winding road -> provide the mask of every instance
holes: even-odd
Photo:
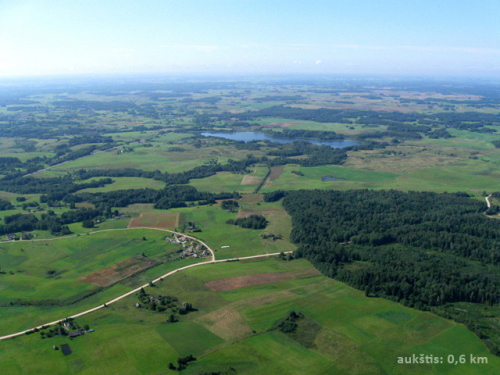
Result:
[[[206,247],[210,251],[212,260],[193,264],[181,267],[167,273],[151,281],[154,283],[158,282],[175,273],[187,269],[203,265],[249,259],[279,255],[281,253],[271,253],[244,257],[216,260],[214,251],[200,239],[177,232],[165,229],[145,227],[138,227],[134,228],[108,229],[86,233],[89,235],[97,233],[113,231],[133,230],[140,229],[157,230],[177,234],[197,241]],[[105,303],[95,307],[73,315],[35,327],[22,331],[0,337],[0,340],[4,340],[14,338],[23,335],[27,332],[57,324],[64,321],[69,318],[76,318],[104,308],[118,301],[139,291],[143,288],[149,287],[149,283],[148,283],[115,298]],[[43,239],[25,240],[28,241],[38,241],[59,240],[68,238],[77,237],[77,235],[67,237],[48,239]],[[2,241],[0,243],[15,242],[20,242],[18,241]],[[291,251],[284,253],[293,253]]]
[[[490,196],[489,194],[486,198],[485,196],[486,203],[488,208],[491,208],[491,204],[489,200],[490,197],[492,197],[491,193]]]

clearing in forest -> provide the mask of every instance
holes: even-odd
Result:
[[[145,227],[163,229],[174,228],[178,226],[179,222],[180,214],[177,212],[166,212],[162,213],[141,213],[139,217],[131,219],[128,225],[128,228],[132,228]]]
[[[318,276],[321,273],[315,269],[307,268],[307,269],[285,272],[264,273],[233,277],[214,280],[205,283],[206,286],[217,291],[227,291],[243,287],[267,284],[284,281]]]
[[[81,281],[102,287],[107,287],[132,275],[155,265],[157,261],[145,258],[133,257],[128,259],[80,278]]]

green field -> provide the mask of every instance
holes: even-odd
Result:
[[[228,263],[202,266],[178,273],[158,284],[150,293],[175,295],[181,300],[190,301],[198,310],[183,317],[181,322],[165,324],[165,315],[133,307],[137,297],[131,296],[107,308],[78,319],[80,324],[87,323],[96,331],[73,340],[58,336],[44,340],[36,333],[0,343],[0,359],[3,369],[10,374],[32,372],[41,373],[90,373],[103,374],[120,372],[132,374],[167,373],[166,365],[181,356],[192,354],[198,358],[183,373],[195,374],[202,370],[219,371],[232,367],[240,374],[354,374],[398,374],[402,373],[427,374],[443,374],[456,373],[457,367],[447,364],[448,355],[458,357],[463,354],[487,358],[488,364],[476,365],[469,364],[459,365],[460,374],[496,374],[500,369],[500,360],[489,354],[480,340],[462,326],[429,313],[417,311],[383,299],[364,297],[363,293],[348,287],[344,284],[319,276],[245,287],[219,293],[206,287],[205,282],[230,277],[273,272],[277,273],[302,271],[311,267],[307,260],[290,261],[269,260],[263,261]],[[273,328],[292,309],[303,312],[310,323],[317,327],[312,343],[307,347],[301,344],[301,337],[308,332],[299,330],[293,338]],[[401,365],[397,363],[399,358],[413,355],[430,354],[444,358],[444,364]],[[73,353],[66,357],[51,347],[68,342]]]
[[[499,154],[492,154],[484,157],[484,160],[473,160],[469,159],[439,167],[423,168],[413,172],[398,175],[385,172],[359,170],[338,166],[302,167],[294,165],[287,165],[280,177],[273,181],[270,186],[264,186],[260,191],[265,192],[279,190],[318,189],[335,189],[339,190],[368,188],[373,189],[393,189],[405,191],[423,191],[446,192],[464,191],[473,195],[478,195],[484,191],[490,192],[498,190],[498,179],[500,175],[498,171]],[[322,176],[331,176],[343,179],[338,181],[322,181]],[[303,175],[293,174],[300,171]]]
[[[219,192],[228,192],[237,191],[243,193],[252,193],[258,186],[266,175],[268,170],[267,167],[257,166],[252,168],[251,172],[243,175],[226,172],[220,172],[215,175],[201,179],[192,179],[190,185],[195,187],[200,191],[204,191],[216,193]]]
[[[167,263],[159,263],[154,267],[122,282],[131,287],[141,284],[164,273],[170,268],[179,267],[179,262],[169,263],[170,255],[177,247],[163,240],[167,233],[161,231],[137,229],[133,230],[103,232],[71,238],[52,240],[21,241],[1,244],[0,260],[1,264],[0,287],[2,291],[0,301],[3,318],[0,326],[3,333],[13,329],[16,324],[9,320],[17,318],[6,307],[10,305],[15,310],[22,309],[22,301],[41,301],[31,307],[25,307],[26,311],[37,310],[37,306],[61,306],[81,301],[92,304],[98,298],[115,295],[124,289],[121,284],[110,287],[115,290],[110,293],[106,289],[101,297],[102,288],[79,279],[95,272],[106,268],[135,256],[146,257],[151,260]],[[25,323],[19,322],[19,328]],[[91,296],[98,291],[98,296]]]
[[[108,184],[103,187],[97,188],[90,188],[79,190],[79,192],[84,192],[93,193],[114,191],[118,190],[150,188],[151,189],[160,189],[165,187],[165,183],[156,180],[136,177],[113,177],[113,184]],[[91,179],[79,181],[79,183],[85,183],[91,181],[95,179]]]
[[[63,239],[52,241],[22,241],[1,244],[2,250],[0,255],[2,270],[5,274],[0,275],[2,288],[1,303],[7,303],[11,300],[19,299],[23,300],[36,299],[54,299],[67,298],[92,288],[92,285],[78,280],[81,277],[143,253],[152,259],[161,258],[164,252],[171,251],[173,246],[162,240],[166,234],[160,231],[148,230],[128,230],[121,232],[104,232],[72,238]],[[147,237],[146,242],[141,237]]]
[[[374,188],[382,186],[397,178],[397,174],[378,172],[356,170],[338,166],[300,167],[296,165],[287,165],[280,177],[273,181],[270,186],[264,186],[260,191],[265,192],[279,190],[295,190],[307,188],[313,189],[338,189],[342,190],[356,188]],[[331,176],[345,180],[338,181],[322,181],[322,176]],[[302,173],[304,175],[296,175],[293,171]]]

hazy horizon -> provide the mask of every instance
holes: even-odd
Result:
[[[382,0],[377,2],[362,0],[343,2],[319,0],[307,3],[295,0],[266,2],[261,0],[247,1],[220,0],[150,1],[140,2],[111,0],[104,3],[91,0],[85,2],[24,0],[9,3],[0,1],[0,78],[18,77],[114,75],[181,75],[230,76],[279,74],[284,75],[342,75],[428,77],[500,77],[500,30],[497,19],[500,9],[499,1],[488,0],[480,2],[442,0],[437,2],[426,0],[417,2]]]

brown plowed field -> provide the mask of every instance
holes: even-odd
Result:
[[[240,184],[241,185],[258,185],[262,180],[262,178],[260,177],[255,176],[245,175],[242,180]]]
[[[252,331],[240,313],[230,306],[224,306],[224,307],[205,315],[197,320],[212,332],[217,335],[227,340],[239,338],[252,333]]]
[[[264,273],[220,279],[207,282],[205,285],[210,288],[219,291],[227,291],[239,288],[250,286],[260,285],[302,278],[314,277],[321,274],[315,269],[310,268],[303,270],[297,271],[270,273]]]
[[[146,227],[163,229],[176,228],[179,224],[179,213],[169,212],[164,213],[142,213],[139,217],[131,219],[128,225],[128,228]]]
[[[136,273],[155,265],[157,262],[153,260],[143,258],[139,259],[133,257],[111,266],[82,277],[78,279],[84,282],[103,287],[107,287]]]
[[[277,179],[281,175],[283,171],[285,166],[283,165],[279,165],[281,166],[275,166],[271,168],[271,172],[269,176],[269,179]]]

